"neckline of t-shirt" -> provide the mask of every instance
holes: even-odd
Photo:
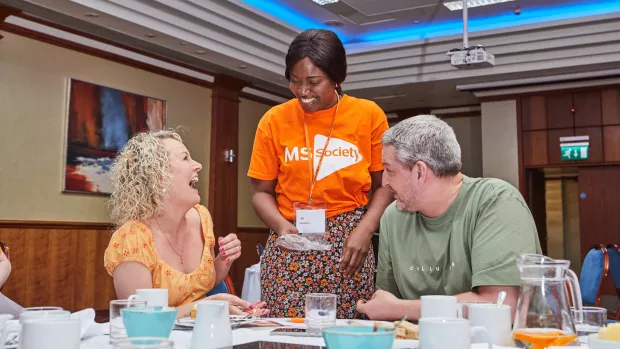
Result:
[[[200,212],[196,206],[192,207],[198,212],[200,219],[201,233],[204,241],[204,245],[200,263],[193,272],[187,273],[178,270],[170,265],[162,259],[160,259],[153,240],[153,248],[156,256],[156,260],[161,264],[167,267],[177,273],[184,275],[191,275],[199,271],[204,262],[205,254],[205,249],[207,249],[207,240],[204,233],[205,229],[203,225],[202,216]],[[144,225],[144,226],[153,237],[152,232],[146,224],[142,222],[137,222],[140,224]],[[210,249],[209,251],[210,255]]]
[[[462,177],[462,183],[460,188],[455,199],[448,209],[440,215],[436,217],[427,217],[420,213],[420,216],[425,223],[429,225],[438,225],[445,224],[453,220],[454,216],[461,204],[463,195],[464,195],[470,182],[469,177],[461,173]]]

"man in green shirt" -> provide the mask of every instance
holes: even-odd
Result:
[[[418,319],[420,315],[420,297],[424,295],[456,295],[459,301],[496,301],[498,293],[503,290],[508,294],[504,303],[510,305],[514,314],[519,293],[520,277],[515,258],[522,253],[541,253],[540,244],[532,215],[519,191],[511,185],[499,179],[471,178],[461,174],[461,150],[451,126],[432,115],[422,115],[400,122],[383,134],[383,184],[394,192],[396,201],[387,208],[382,217],[379,249],[376,292],[371,300],[359,300],[357,310],[375,320],[395,320],[407,314],[409,319]]]

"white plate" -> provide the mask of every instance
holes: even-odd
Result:
[[[250,323],[258,319],[258,318],[247,317],[243,315],[230,315],[230,319],[231,325],[237,325],[241,324]],[[195,319],[190,317],[187,317],[176,320],[175,325],[185,328],[193,328],[195,325]]]

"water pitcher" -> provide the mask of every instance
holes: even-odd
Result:
[[[575,342],[577,336],[569,302],[567,284],[570,285],[570,290],[575,309],[582,309],[581,294],[577,277],[574,272],[569,269],[570,262],[566,260],[556,260],[542,255],[532,254],[522,254],[517,259],[517,263],[520,274],[520,291],[513,329],[513,337],[519,347],[531,349],[543,349],[550,346],[563,346]]]
[[[198,302],[197,313],[195,324],[192,335],[192,340],[191,349],[204,349],[227,348],[231,348],[233,344],[232,337],[232,332],[229,315],[229,302],[225,301],[215,301],[206,300]]]

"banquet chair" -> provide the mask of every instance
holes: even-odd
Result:
[[[590,250],[584,259],[580,276],[579,281],[582,297],[582,301],[584,305],[600,306],[602,286],[609,272],[610,262],[607,249],[602,245],[595,245]]]
[[[0,247],[5,254],[8,260],[9,259],[10,261],[10,249],[5,243],[1,242],[0,243]]]
[[[609,269],[616,289],[617,295],[620,299],[620,250],[618,245],[609,244],[607,247],[609,258]],[[612,310],[609,313],[611,317],[615,320],[620,320],[620,301],[619,301],[614,314]]]
[[[262,255],[264,251],[264,249],[263,245],[259,242],[256,245],[257,253],[260,261]]]
[[[225,279],[219,284],[217,285],[210,291],[206,294],[207,297],[212,295],[226,293],[236,296],[236,294],[232,280],[229,275],[226,275]]]

